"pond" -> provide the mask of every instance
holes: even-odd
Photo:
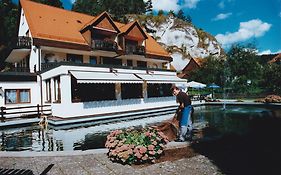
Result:
[[[140,128],[158,124],[162,121],[171,118],[172,114],[144,118],[117,122],[105,124],[98,124],[91,123],[76,125],[71,125],[60,127],[56,127],[48,126],[48,128],[42,128],[36,124],[19,128],[0,129],[0,151],[44,151],[83,150],[99,148],[103,148],[106,139],[106,135],[111,131],[117,129],[122,129],[131,127]],[[195,107],[194,120],[195,128],[200,129],[205,128],[202,139],[214,138],[232,134],[239,135],[244,135],[259,130],[266,130],[271,127],[276,127],[277,131],[281,129],[280,122],[281,118],[280,115],[281,111],[280,108],[257,107],[253,106],[232,106],[228,105],[225,109],[221,106],[203,106]],[[280,140],[280,134],[276,133],[270,133],[277,136]],[[276,126],[276,120],[278,123]],[[275,125],[271,125],[272,122]]]

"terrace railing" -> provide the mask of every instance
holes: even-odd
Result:
[[[115,41],[109,40],[92,40],[92,48],[95,50],[99,50],[112,51],[116,52],[117,50],[117,43]]]
[[[16,41],[15,44],[15,48],[20,48],[18,49],[23,48],[30,49],[31,47],[31,39],[30,37],[20,36],[19,36]]]
[[[36,106],[32,106],[16,107],[0,107],[0,121],[3,122],[10,120],[13,120],[21,118],[39,118],[41,114],[45,114],[47,115],[51,114],[51,105],[44,105],[42,106],[38,104]]]
[[[141,55],[145,55],[145,47],[143,46],[137,46],[127,45],[126,48],[125,53],[128,54]]]

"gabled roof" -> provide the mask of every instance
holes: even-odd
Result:
[[[271,60],[267,62],[271,64],[272,63],[274,63],[280,61],[281,61],[281,53],[279,53],[279,54],[275,56],[272,60]]]
[[[204,59],[200,58],[191,58],[187,65],[183,68],[182,72],[186,74],[192,70],[197,68],[201,67],[204,61]]]
[[[113,27],[115,31],[119,33],[120,31],[117,26],[116,26],[114,22],[110,16],[107,12],[104,12],[102,13],[96,17],[93,17],[93,19],[87,23],[82,27],[81,32],[85,31],[86,30],[91,26],[95,26],[97,25],[105,19],[107,19],[111,25],[112,29]],[[108,29],[110,28],[106,28],[104,29]],[[104,26],[107,27],[109,26]]]
[[[165,49],[164,51],[164,48],[159,44],[148,34],[147,33],[148,39],[146,41],[146,53],[149,57],[149,55],[154,56],[165,57],[169,60],[172,61],[172,58],[171,57]]]
[[[143,38],[146,39],[148,38],[146,34],[140,25],[137,21],[135,21],[130,23],[129,23],[120,27],[120,30],[123,35],[127,35],[135,28],[133,27],[137,27],[138,29],[141,33]]]
[[[135,21],[135,22],[127,24],[123,24],[118,22],[113,21],[110,17],[108,13],[104,12],[96,17],[72,11],[70,11],[50,6],[38,3],[28,0],[20,0],[20,5],[24,12],[29,28],[31,34],[33,38],[34,43],[39,45],[43,44],[51,46],[55,44],[59,47],[77,48],[77,46],[83,46],[84,49],[90,49],[90,47],[80,31],[88,27],[86,26],[96,25],[104,19],[108,19],[108,20],[116,30],[124,33],[129,32],[135,25],[139,28],[143,36],[147,37],[146,41],[146,53],[148,57],[154,56],[158,57],[162,57],[170,61],[172,59],[170,55],[148,34],[143,30],[139,23]]]
[[[38,3],[28,0],[20,0],[20,4],[23,9],[32,37],[35,38],[67,42],[84,45],[88,45],[80,32],[78,32],[84,25],[90,21],[93,17],[88,15],[70,11],[50,6]]]

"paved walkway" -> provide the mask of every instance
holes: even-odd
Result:
[[[100,150],[79,151],[51,153],[34,153],[28,152],[18,153],[2,152],[0,155],[0,168],[19,169],[31,169],[35,174],[39,174],[50,164],[55,164],[53,168],[49,171],[49,175],[122,175],[130,174],[137,175],[155,175],[166,174],[181,175],[192,174],[196,175],[209,174],[220,174],[217,167],[207,158],[203,155],[199,155],[191,158],[185,158],[174,161],[169,161],[148,165],[143,167],[137,166],[122,165],[118,163],[112,163],[107,157],[105,148]],[[180,147],[187,146],[186,143],[178,144],[173,143],[168,147]]]

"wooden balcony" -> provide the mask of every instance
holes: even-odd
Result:
[[[15,43],[15,48],[18,49],[24,49],[22,48],[26,49],[30,49],[31,47],[31,39],[30,37],[20,36],[19,36],[14,43]]]
[[[92,40],[92,47],[94,50],[98,50],[111,51],[116,52],[118,47],[117,48],[117,43],[115,41],[109,40]]]
[[[145,48],[144,46],[140,46],[126,45],[126,48],[125,53],[129,55],[145,55]]]

